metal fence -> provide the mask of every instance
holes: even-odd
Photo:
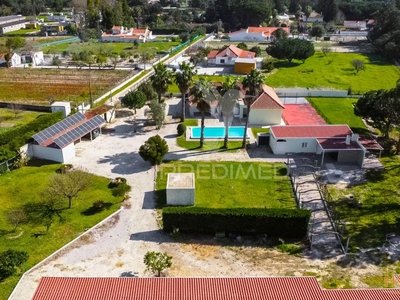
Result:
[[[20,155],[21,154],[18,154],[12,158],[9,159],[0,163],[0,174],[3,174],[14,169],[15,169],[15,162],[19,159]]]

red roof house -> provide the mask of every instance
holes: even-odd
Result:
[[[275,35],[277,30],[280,29],[284,30],[289,36],[290,32],[290,28],[288,27],[249,27],[246,29],[244,29],[237,31],[229,33],[230,41],[235,41],[240,42],[238,41],[247,42],[256,41],[260,42],[271,41],[275,39]]]

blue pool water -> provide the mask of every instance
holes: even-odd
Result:
[[[224,138],[225,136],[225,127],[205,127],[204,130],[204,138]],[[228,133],[228,137],[231,138],[243,138],[244,132],[244,127],[242,126],[232,126],[234,127],[229,127]],[[200,138],[201,132],[201,127],[192,127],[191,130],[191,138]]]

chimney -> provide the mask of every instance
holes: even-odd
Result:
[[[350,145],[351,138],[349,134],[348,136],[347,134],[346,139],[345,141],[346,145]]]
[[[359,139],[359,134],[355,134],[353,133],[351,137],[351,141],[358,141]]]

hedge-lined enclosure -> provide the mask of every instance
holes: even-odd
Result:
[[[63,116],[61,112],[56,112],[58,113],[46,114],[39,116],[34,120],[24,125],[17,126],[0,134],[0,162],[11,158],[15,156],[20,147],[27,143],[32,137],[36,133],[56,123],[61,120]]]
[[[266,234],[271,237],[292,238],[304,238],[307,234],[308,225],[311,214],[310,210],[298,209],[285,209],[281,208],[261,209],[246,208],[226,209],[219,209],[195,207],[165,207],[162,214],[164,231],[170,232],[177,228],[184,233],[201,233],[214,234],[217,232],[224,232],[246,234]]]

